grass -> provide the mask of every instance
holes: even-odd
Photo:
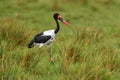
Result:
[[[120,22],[119,24],[120,17],[120,13],[119,9],[120,1],[118,0],[96,0],[98,1],[92,0],[87,0],[83,1],[75,0],[76,1],[68,0],[60,0],[57,6],[55,1],[35,0],[36,1],[28,0],[24,1],[20,0],[12,0],[8,2],[7,0],[0,0],[0,12],[1,10],[0,17],[0,79],[3,80],[119,80],[120,78],[120,63],[119,65],[120,59]],[[50,55],[48,51],[47,46],[45,46],[40,50],[36,45],[33,49],[28,49],[27,46],[32,37],[37,33],[46,30],[55,28],[55,24],[54,20],[52,16],[54,12],[59,12],[63,18],[64,18],[72,25],[69,27],[67,27],[60,22],[61,27],[60,31],[57,35],[52,47],[53,56],[55,61],[55,65],[50,64],[49,55]]]

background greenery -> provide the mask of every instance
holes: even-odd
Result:
[[[120,80],[120,0],[50,0],[0,0],[0,80]],[[45,46],[40,50],[36,45],[33,49],[28,49],[27,46],[29,42],[35,34],[45,30],[54,29],[56,25],[53,18],[53,14],[57,12],[72,25],[69,27],[67,27],[60,22],[61,27],[60,31],[57,35],[55,40],[52,45],[52,49],[54,61],[55,61],[55,65],[50,64],[49,55],[50,55],[48,51],[47,46]]]

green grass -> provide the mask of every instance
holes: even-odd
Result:
[[[120,0],[86,0],[86,2],[83,0],[74,0],[76,1],[68,0],[63,0],[59,1],[58,6],[54,1],[36,0],[12,0],[8,2],[8,0],[1,0],[0,3],[0,80],[119,80],[120,78],[120,21]],[[67,27],[60,22],[61,27],[60,31],[56,36],[56,38],[52,45],[52,49],[54,61],[55,61],[55,65],[50,64],[49,54],[48,50],[46,45],[40,50],[36,45],[33,49],[28,49],[27,46],[29,42],[35,34],[45,30],[54,29],[55,27],[55,23],[52,15],[56,12],[60,13],[62,17],[68,21],[72,25],[69,27]]]

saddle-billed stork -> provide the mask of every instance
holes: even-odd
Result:
[[[56,25],[56,29],[52,30],[48,30],[40,33],[34,36],[34,37],[30,42],[28,45],[28,48],[32,48],[34,45],[38,45],[39,47],[40,48],[45,45],[48,45],[50,50],[50,59],[52,63],[53,61],[51,49],[51,46],[50,45],[53,41],[55,37],[55,36],[58,32],[60,28],[60,26],[58,20],[59,20],[65,24],[69,26],[69,23],[65,20],[57,13],[56,12],[53,16],[53,17],[55,21],[57,26]]]

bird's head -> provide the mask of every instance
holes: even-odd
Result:
[[[65,24],[69,26],[70,24],[65,20],[57,13],[56,12],[53,16],[55,20],[59,20]]]

